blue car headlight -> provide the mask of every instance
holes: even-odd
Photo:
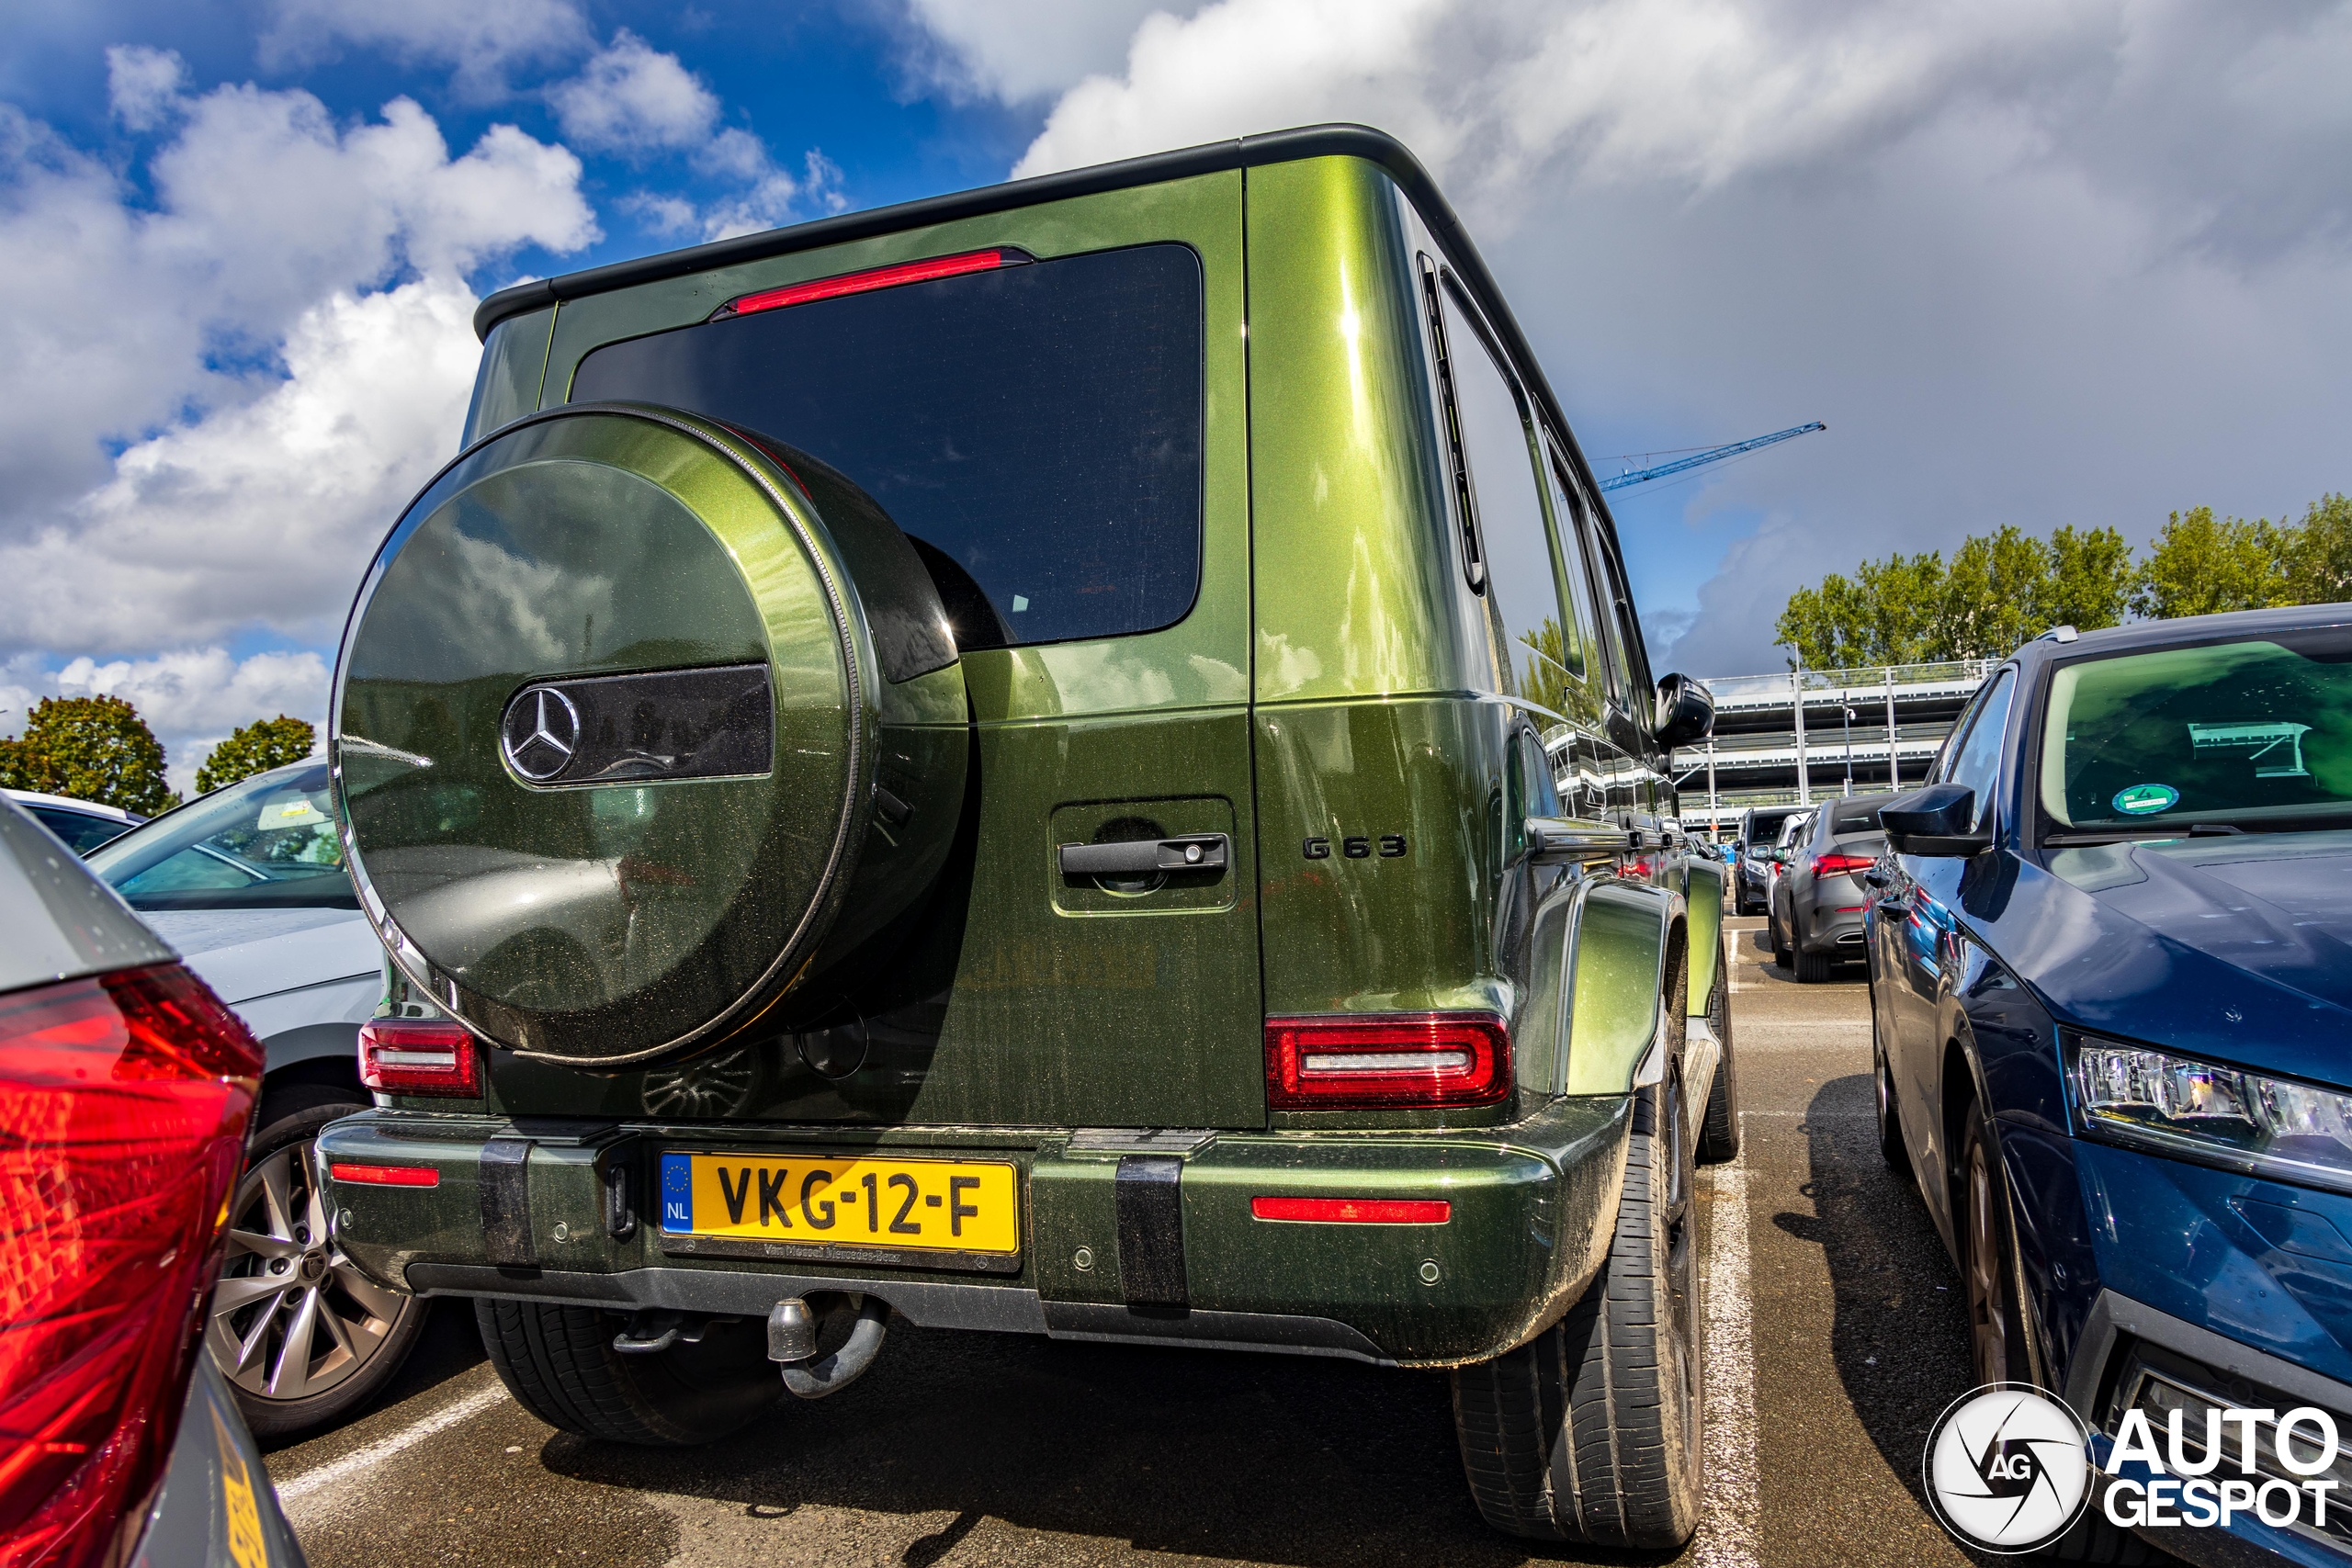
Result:
[[[2305,1185],[2352,1191],[2352,1094],[2143,1048],[2086,1037],[2074,1042],[2073,1079],[2082,1130],[2100,1139]]]

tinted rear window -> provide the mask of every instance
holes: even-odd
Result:
[[[995,615],[956,611],[973,595],[950,580],[940,584],[964,649],[1046,642],[1148,631],[1181,620],[1195,597],[1201,564],[1202,272],[1189,247],[1158,244],[1039,262],[730,318],[605,346],[584,358],[572,382],[571,400],[630,400],[673,405],[737,424],[814,455],[859,483],[921,547],[936,577],[967,573]]]

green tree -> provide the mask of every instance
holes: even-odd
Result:
[[[1928,659],[1979,659],[2002,657],[2047,626],[2037,620],[2045,599],[2052,558],[2049,547],[2013,525],[2005,525],[1990,536],[1970,536],[1955,553],[1943,579],[1939,609]]]
[[[208,794],[258,773],[310,757],[315,741],[315,731],[311,723],[281,714],[273,719],[259,719],[239,728],[217,745],[196,774],[195,784],[198,794]]]
[[[2109,527],[2079,531],[2068,525],[2056,529],[2050,537],[2048,571],[2035,618],[2042,624],[2036,630],[2071,625],[2081,632],[2120,625],[2128,613],[2134,577],[2132,547],[2119,530]]]
[[[2289,599],[2295,604],[2330,604],[2352,601],[2352,499],[2336,492],[2311,504],[2302,522],[2290,530],[2285,562]]]
[[[2132,610],[2142,618],[2167,618],[2267,607],[2291,603],[2286,558],[2290,535],[2265,519],[2218,518],[2211,507],[2201,506],[2186,513],[2172,513],[2138,572],[2132,596]]]
[[[0,785],[60,795],[110,805],[142,815],[153,815],[180,803],[164,779],[164,750],[130,703],[114,695],[43,699],[35,708],[20,738],[0,738]]]

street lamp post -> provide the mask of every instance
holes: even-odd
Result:
[[[1855,716],[1853,709],[1849,706],[1842,708],[1844,736],[1845,769],[1844,795],[1850,797],[1852,791],[1852,765],[1850,728]]]

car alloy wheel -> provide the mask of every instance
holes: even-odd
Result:
[[[1997,1224],[1998,1195],[1993,1182],[1988,1152],[1982,1135],[1969,1138],[1966,1157],[1967,1216],[1966,1287],[1975,1377],[1978,1384],[2009,1382],[2009,1366],[2007,1281]]]
[[[305,1138],[266,1155],[245,1171],[232,1201],[225,1258],[211,1304],[208,1340],[222,1374],[247,1396],[273,1402],[311,1399],[350,1381],[379,1356],[412,1301],[370,1281],[345,1259],[330,1236],[327,1209],[311,1173],[312,1139]]]

